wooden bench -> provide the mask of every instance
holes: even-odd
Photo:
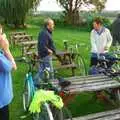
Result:
[[[10,35],[10,42],[11,44],[15,44],[14,37],[17,36],[22,36],[27,34],[24,32],[12,32]]]
[[[102,75],[91,76],[93,75],[86,76],[84,76],[80,77],[80,76],[65,78],[65,80],[67,80],[71,81],[71,85],[66,88],[69,92],[70,93],[69,95],[63,98],[63,101],[66,102],[65,105],[70,99],[74,99],[72,98],[69,99],[70,94],[71,94],[74,98],[74,94],[78,94],[82,92],[93,92],[105,90],[112,90],[114,91],[115,89],[115,93],[113,94],[119,94],[117,97],[119,97],[120,96],[120,86],[120,82],[115,79],[112,78],[101,74]],[[73,120],[120,120],[120,108],[118,109],[113,110],[105,112],[104,112],[93,114],[88,115],[80,117],[73,118]],[[118,98],[119,100],[119,101],[116,102],[120,102],[120,100],[119,98]],[[55,81],[54,84],[56,84]]]
[[[32,41],[32,36],[30,35],[18,35],[13,37],[14,41],[14,45],[19,44],[19,45],[23,42]]]
[[[120,108],[118,109],[112,110],[98,113],[86,115],[87,116],[73,118],[73,120],[120,120]]]
[[[33,41],[29,41],[21,42],[22,56],[26,56],[27,54],[27,56],[32,54],[33,52],[37,52],[35,50],[37,47],[37,40],[31,40]]]
[[[81,93],[82,92],[94,92],[96,93],[98,91],[106,91],[104,92],[110,91],[110,94],[115,94],[116,99],[118,99],[118,100],[114,102],[116,102],[120,101],[120,82],[115,79],[113,79],[107,76],[103,75],[99,75],[93,76],[94,75],[89,75],[87,76],[79,76],[73,77],[63,78],[66,80],[71,81],[71,85],[67,87],[66,86],[66,90],[68,90],[69,94],[65,96],[64,96],[63,100],[65,104],[69,103],[70,100],[74,98],[70,97],[73,96],[73,97],[77,94]],[[52,83],[54,84],[58,84],[57,81],[55,82]]]
[[[67,80],[71,81],[71,85],[68,87],[67,88],[71,93],[75,92],[76,93],[84,92],[97,91],[104,90],[109,88],[113,89],[116,88],[120,88],[120,82],[119,82],[116,80],[107,76],[103,75],[99,75],[93,76],[94,75],[90,75],[88,76],[84,76],[80,77],[80,76],[65,78],[65,80]]]

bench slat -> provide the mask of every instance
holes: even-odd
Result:
[[[69,89],[71,93],[75,93],[76,92],[80,93],[81,92],[87,92],[94,91],[103,90],[109,88],[115,88],[120,86],[120,82],[117,86],[117,84],[108,84],[99,86],[95,87],[97,86],[89,87],[85,87],[79,88],[81,87],[77,88],[72,88],[74,89],[71,88]]]
[[[79,83],[79,81],[77,84],[73,84],[69,86],[69,88],[72,87],[80,87],[78,86],[82,87],[81,86],[85,87],[90,86],[92,87],[93,86],[105,85],[106,83],[106,85],[109,84],[116,84],[114,83],[118,84],[118,82],[114,80],[108,80],[110,81],[106,80],[107,81],[103,80],[105,81],[92,82],[88,81],[90,82],[84,82],[84,81]]]
[[[99,76],[83,76],[85,77],[78,76],[74,77],[64,78],[67,80],[74,81],[72,82],[79,80],[84,80],[82,79],[87,80],[93,80],[100,79],[107,78],[111,79],[107,76],[105,76],[101,75],[103,76],[97,75]]]
[[[74,85],[87,84],[89,84],[100,83],[108,81],[113,81],[117,82],[115,80],[109,79],[99,79],[95,80],[85,80],[84,82],[84,80],[72,82],[71,81],[72,85]]]
[[[120,109],[114,109],[116,110],[112,110],[98,113],[86,115],[87,116],[81,117],[73,118],[73,120],[113,120],[120,119]]]

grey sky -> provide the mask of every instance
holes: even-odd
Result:
[[[60,6],[56,4],[56,0],[43,0],[42,2],[41,0],[40,6],[38,8],[39,11],[43,10],[46,11],[60,11],[62,8]],[[105,9],[108,10],[120,10],[120,0],[107,0],[106,7]]]

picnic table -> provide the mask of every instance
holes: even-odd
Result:
[[[22,56],[28,55],[32,54],[32,50],[35,50],[37,47],[37,40],[33,40],[29,41],[21,42]]]
[[[110,94],[113,94],[115,98],[113,99],[117,100],[116,99],[118,100],[114,102],[116,102],[120,103],[120,83],[117,79],[107,76],[106,76],[102,74],[98,75],[94,75],[82,76],[78,76],[65,78],[65,80],[71,81],[71,85],[66,88],[65,89],[69,91],[69,94],[64,97],[63,98],[64,103],[67,104],[68,104],[71,99],[73,99],[74,96],[83,92],[91,92],[108,91],[106,92],[110,91],[109,95]],[[117,108],[117,109],[105,112],[100,113],[92,114],[85,116],[74,118],[72,119],[75,120],[108,120],[108,119],[112,120],[116,120],[120,119],[120,109]],[[55,81],[54,84],[56,84]]]
[[[18,44],[22,43],[20,42],[31,41],[32,40],[32,36],[30,35],[25,35],[27,34],[23,35],[17,35],[13,37],[13,41],[14,45]]]
[[[11,33],[10,34],[10,42],[11,44],[15,44],[14,37],[17,36],[22,36],[27,34],[24,32],[13,32]]]
[[[75,65],[71,56],[72,55],[71,52],[67,51],[57,51],[56,53],[56,57],[59,62],[59,65],[54,69],[62,69],[66,68],[66,69],[70,68],[72,72],[73,77],[75,75],[75,71],[76,65]]]

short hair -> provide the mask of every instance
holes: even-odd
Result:
[[[54,21],[50,18],[48,18],[44,20],[44,25],[46,28],[49,23],[49,21]]]
[[[103,22],[102,18],[98,17],[97,17],[92,21],[95,22],[98,24],[101,24],[102,26]]]

